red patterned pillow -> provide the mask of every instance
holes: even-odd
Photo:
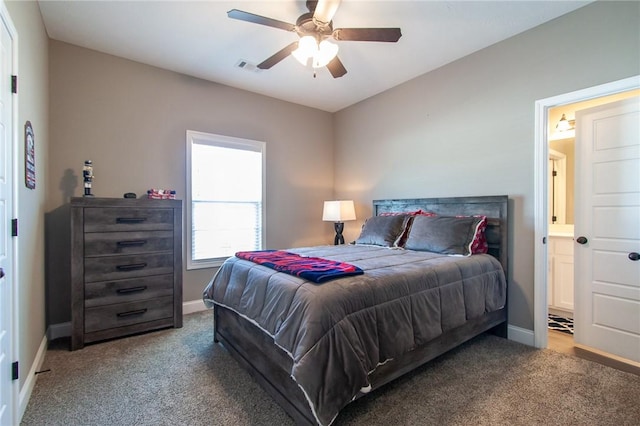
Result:
[[[471,254],[484,254],[488,252],[488,244],[485,233],[487,225],[487,220],[486,216],[479,215],[475,215],[472,217],[478,217],[482,220],[478,223],[473,240],[471,244]],[[458,217],[470,217],[468,216],[455,216]]]

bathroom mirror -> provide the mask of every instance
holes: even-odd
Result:
[[[574,190],[575,160],[575,138],[571,137],[562,139],[553,139],[549,141],[549,174],[548,178],[549,214],[549,219],[547,223],[561,225],[574,225]]]

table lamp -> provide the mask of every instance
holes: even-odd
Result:
[[[336,234],[334,241],[334,245],[344,244],[344,238],[342,234],[344,227],[344,221],[356,220],[356,218],[353,200],[341,200],[337,201],[325,201],[323,211],[323,221],[333,221]]]

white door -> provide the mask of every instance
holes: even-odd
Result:
[[[575,273],[575,342],[640,363],[640,262],[637,258],[640,251],[640,96],[576,112],[576,168]]]
[[[12,64],[12,44],[11,37],[7,28],[4,24],[4,12],[0,32],[0,277],[0,425],[13,425],[15,389],[11,376],[11,365],[13,360],[12,311],[13,306],[12,285],[15,281],[12,277],[12,242],[11,231],[13,172],[12,161],[13,157],[12,120],[12,96],[10,87]]]

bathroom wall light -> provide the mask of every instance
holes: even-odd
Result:
[[[567,119],[565,114],[562,114],[561,118],[557,124],[556,126],[556,130],[560,132],[563,132],[576,129],[575,128],[575,120],[569,120]]]

